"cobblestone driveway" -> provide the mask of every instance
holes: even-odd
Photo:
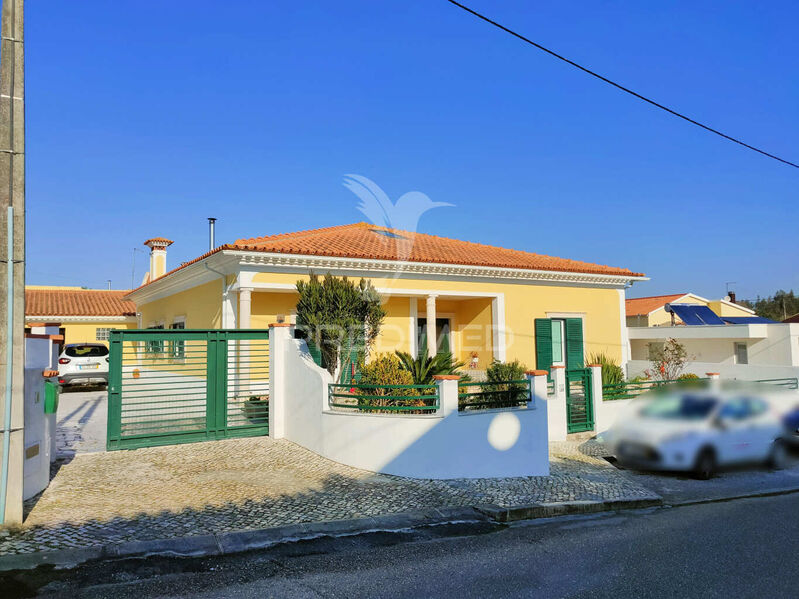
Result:
[[[551,460],[551,477],[433,481],[379,475],[334,463],[287,441],[253,438],[105,453],[80,454],[60,468],[51,484],[31,508],[24,526],[18,531],[0,531],[0,553],[16,553],[268,527],[312,521],[344,519],[410,511],[422,508],[492,503],[505,506],[555,501],[657,498],[650,491],[632,481],[604,461],[580,453],[572,443],[556,447]]]

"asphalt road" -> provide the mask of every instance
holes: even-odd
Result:
[[[796,597],[799,584],[799,494],[603,515],[533,521],[478,534],[430,539],[431,534],[407,535],[403,541],[380,534],[335,540],[322,539],[240,556],[197,559],[152,559],[134,562],[101,564],[58,575],[62,578],[41,589],[43,596],[136,598],[163,597],[215,598],[312,597],[553,597]]]

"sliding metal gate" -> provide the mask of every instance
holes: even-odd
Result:
[[[590,431],[594,429],[593,401],[591,380],[592,374],[589,368],[566,370],[567,433]]]
[[[176,330],[149,329],[110,331],[107,446],[109,450],[134,448],[268,434],[269,386],[269,330]]]

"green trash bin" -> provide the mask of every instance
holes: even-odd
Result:
[[[55,414],[57,411],[60,392],[60,385],[51,381],[47,380],[44,384],[45,389],[44,414]]]

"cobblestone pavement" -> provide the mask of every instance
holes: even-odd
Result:
[[[0,530],[0,553],[19,553],[259,528],[314,521],[344,519],[410,511],[424,508],[492,503],[504,506],[572,500],[632,499],[658,497],[604,461],[581,453],[576,444],[558,444],[551,455],[551,476],[498,479],[417,480],[376,474],[334,463],[290,442],[263,437],[104,453],[79,454],[59,467],[49,488],[31,503],[26,523],[18,530]]]

